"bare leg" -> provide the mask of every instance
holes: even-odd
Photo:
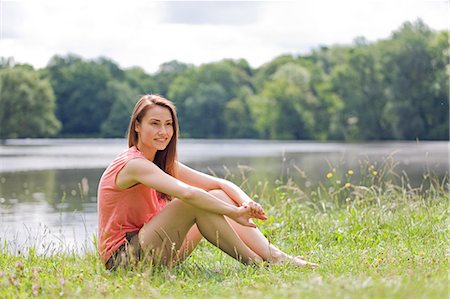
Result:
[[[309,267],[314,268],[319,265],[304,261],[304,256],[299,256],[295,257],[288,255],[269,242],[267,238],[257,228],[245,227],[226,217],[226,218],[242,240],[247,246],[266,261],[278,263],[279,262],[291,262],[300,267]],[[233,200],[229,198],[227,194],[221,190],[213,190],[209,192],[216,197],[230,204],[235,204]]]
[[[199,243],[203,238],[203,237],[199,230],[197,226],[197,224],[194,224],[189,231],[186,236],[177,254],[178,258],[177,262],[183,262],[186,258],[190,256],[190,255]]]
[[[260,263],[261,258],[246,245],[239,237],[223,216],[198,209],[178,199],[174,199],[158,214],[150,221],[143,226],[139,233],[139,241],[142,248],[150,253],[154,261],[163,264],[170,264],[179,259],[178,254],[183,243],[189,231],[195,223],[203,236],[211,243],[232,257],[246,264]],[[195,231],[192,233],[195,238]],[[187,248],[189,251],[189,244]]]

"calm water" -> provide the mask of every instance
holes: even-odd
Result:
[[[93,237],[97,230],[96,193],[98,181],[104,169],[118,153],[126,148],[125,139],[110,140],[94,139],[92,140],[12,140],[0,147],[0,244],[6,242],[9,249],[13,251],[23,250],[33,244],[41,252],[60,250],[93,250]],[[362,161],[368,161],[379,169],[386,162],[386,158],[390,156],[397,165],[395,170],[399,173],[406,173],[413,185],[419,185],[424,172],[432,172],[441,177],[445,176],[449,169],[449,142],[400,142],[353,144],[333,143],[285,142],[236,140],[181,140],[179,147],[179,159],[193,168],[222,177],[226,177],[239,182],[244,175],[252,185],[262,180],[272,183],[276,180],[284,181],[290,177],[303,188],[312,187],[319,182],[325,180],[326,173],[335,166],[339,171],[354,170],[356,180]],[[300,175],[303,171],[307,176]]]

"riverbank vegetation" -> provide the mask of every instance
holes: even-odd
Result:
[[[221,61],[195,66],[176,61],[165,62],[155,74],[149,74],[139,67],[123,69],[105,56],[90,61],[72,54],[65,56],[54,55],[45,68],[37,70],[26,64],[15,64],[14,58],[1,58],[0,66],[0,139],[32,137],[124,137],[132,107],[141,94],[158,93],[174,101],[178,108],[182,137],[199,138],[245,138],[315,140],[366,140],[421,139],[448,140],[449,132],[448,74],[445,69],[449,59],[448,31],[435,32],[420,20],[405,23],[384,40],[369,42],[364,37],[357,37],[351,45],[323,46],[303,55],[285,55],[277,57],[256,69],[251,67],[244,59],[236,60],[225,59]]]
[[[37,253],[37,248],[24,248],[19,252],[8,251],[4,245],[0,250],[0,298],[106,297],[119,298],[125,297],[180,298],[240,298],[244,297],[265,298],[445,298],[448,294],[448,218],[449,190],[448,178],[437,179],[430,175],[424,175],[422,184],[415,189],[410,186],[407,179],[392,172],[392,167],[377,168],[369,163],[361,165],[360,169],[343,169],[332,167],[323,174],[323,179],[319,186],[309,188],[300,181],[296,182],[289,180],[268,183],[263,182],[251,186],[246,184],[245,175],[239,178],[243,188],[262,203],[270,219],[258,223],[264,234],[273,242],[289,253],[305,255],[308,260],[319,263],[321,267],[313,270],[294,268],[290,265],[271,265],[267,267],[245,267],[203,241],[191,257],[184,264],[171,268],[161,268],[145,265],[133,271],[121,270],[112,273],[105,270],[99,261],[96,253],[91,251],[83,253],[51,252]],[[355,180],[353,174],[358,171],[364,174],[361,179]]]

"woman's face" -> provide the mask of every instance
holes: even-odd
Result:
[[[148,110],[140,122],[136,122],[136,126],[135,130],[138,134],[139,145],[142,146],[142,145],[149,149],[156,150],[164,150],[169,143],[174,133],[173,125],[173,121],[170,110],[168,108],[157,105],[155,105]]]

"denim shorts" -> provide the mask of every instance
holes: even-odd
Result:
[[[108,260],[105,265],[107,270],[115,270],[119,267],[123,267],[125,268],[129,267],[134,266],[140,261],[143,256],[142,250],[138,241],[138,236],[139,230],[126,233],[126,243],[122,244],[113,254]]]

